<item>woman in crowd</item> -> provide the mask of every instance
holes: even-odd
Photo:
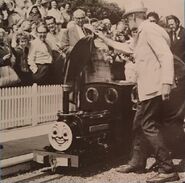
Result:
[[[13,69],[11,68],[13,59],[11,49],[8,43],[7,44],[7,40],[6,31],[5,33],[4,29],[0,28],[0,87],[5,87],[14,85],[19,82],[19,79],[17,75]]]
[[[13,53],[14,54],[16,59],[15,62],[14,69],[19,77],[22,85],[28,85],[32,83],[31,74],[30,69],[29,71],[28,61],[27,63],[29,48],[29,39],[30,39],[29,35],[23,32],[21,32],[17,34],[16,39],[17,45],[16,47],[12,49]]]
[[[39,22],[41,19],[41,14],[37,6],[35,5],[33,5],[28,11],[27,15],[27,19],[31,22]]]

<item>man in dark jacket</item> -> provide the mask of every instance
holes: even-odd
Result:
[[[171,47],[172,53],[179,57],[179,58],[185,62],[185,48],[184,50],[185,46],[185,28],[180,25],[180,21],[176,16],[172,15],[168,16],[167,17],[167,24],[170,29],[169,35],[171,39]]]

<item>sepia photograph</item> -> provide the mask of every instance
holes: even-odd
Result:
[[[185,183],[185,0],[180,0],[0,0],[0,183]]]

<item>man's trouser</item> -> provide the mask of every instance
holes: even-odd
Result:
[[[173,153],[173,154],[178,155],[183,155],[181,156],[185,157],[185,134],[183,129],[183,125],[185,117],[185,78],[182,79],[177,82],[177,88],[174,88],[171,93],[170,96],[170,100],[164,102],[164,111],[165,109],[164,116],[164,125],[162,129],[162,133],[164,136],[165,140],[167,143],[167,145]]]
[[[165,173],[169,172],[173,172],[173,165],[172,160],[171,160],[169,151],[166,146],[164,142],[164,140],[160,130],[163,122],[164,110],[164,103],[161,96],[160,96],[144,101],[140,102],[138,105],[135,117],[133,126],[134,134],[133,149],[133,153],[131,161],[129,163],[130,165],[140,167],[145,167],[148,154],[148,149],[149,149],[147,145],[148,143],[150,145],[152,149],[156,159],[158,162],[159,169],[157,171]]]
[[[34,82],[35,82],[40,85],[44,85],[49,84],[51,83],[50,74],[51,76],[50,72],[51,74],[51,64],[37,64],[38,69],[37,72],[32,74],[33,83]]]

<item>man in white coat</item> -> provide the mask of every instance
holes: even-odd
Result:
[[[128,164],[121,166],[118,170],[119,172],[126,173],[139,171],[145,169],[147,157],[150,152],[148,152],[148,143],[152,148],[153,152],[158,163],[158,174],[153,177],[148,179],[146,183],[157,183],[170,182],[179,180],[178,174],[174,170],[174,166],[169,151],[166,146],[162,135],[161,134],[161,127],[163,124],[165,116],[164,112],[164,101],[169,101],[171,90],[173,86],[174,78],[174,67],[173,56],[170,50],[170,40],[168,35],[164,29],[157,25],[146,20],[146,9],[141,1],[133,0],[135,1],[129,3],[124,16],[128,21],[130,29],[137,28],[138,32],[134,45],[132,48],[125,43],[120,43],[110,40],[100,33],[96,34],[105,41],[104,42],[116,49],[128,54],[133,54],[135,59],[136,78],[138,89],[139,100],[140,102],[137,109],[133,125],[134,134],[133,147],[133,152],[132,157]]]

